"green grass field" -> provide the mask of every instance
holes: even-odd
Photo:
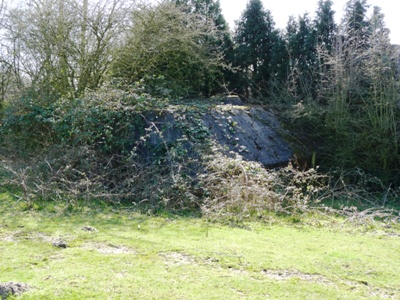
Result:
[[[351,224],[342,219],[327,218],[323,220],[308,216],[294,222],[277,216],[270,224],[250,223],[242,228],[237,228],[207,223],[203,218],[167,216],[150,217],[124,208],[85,207],[78,211],[67,212],[54,205],[41,210],[26,210],[8,194],[0,194],[0,282],[21,282],[29,285],[30,289],[15,298],[22,299],[400,299],[400,225],[375,223],[363,226]],[[66,249],[52,245],[61,240],[67,244]],[[84,226],[92,226],[96,231],[85,230]]]

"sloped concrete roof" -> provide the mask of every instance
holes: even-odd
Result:
[[[226,154],[233,153],[239,154],[246,160],[255,161],[259,162],[265,166],[271,167],[283,165],[288,163],[293,155],[291,148],[287,142],[282,137],[280,133],[283,129],[273,113],[260,107],[222,105],[217,107],[203,117],[203,121],[205,125],[209,130],[212,137],[221,147]]]
[[[239,154],[246,160],[259,162],[267,167],[273,167],[285,165],[291,160],[293,153],[290,146],[280,134],[283,130],[279,122],[273,112],[265,110],[261,107],[246,106],[237,98],[228,100],[225,104],[217,105],[208,111],[202,114],[201,120],[196,120],[202,123],[202,129],[206,130],[208,135],[219,147],[226,155],[234,155]],[[147,114],[144,125],[150,129],[146,144],[148,146],[143,146],[140,151],[145,158],[150,162],[157,156],[156,149],[174,143],[178,140],[182,140],[185,135],[184,130],[179,124],[180,115],[176,114],[172,111],[164,111],[160,113],[151,112]],[[202,143],[198,140],[190,140],[190,138],[185,142],[184,147],[190,152],[195,143]],[[135,135],[138,141],[141,137],[139,131]]]

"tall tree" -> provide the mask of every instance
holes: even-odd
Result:
[[[289,61],[290,73],[289,79],[290,89],[295,96],[302,99],[307,98],[313,98],[315,90],[315,73],[317,64],[316,47],[316,32],[312,22],[307,13],[297,19],[297,23],[293,17],[289,18],[286,30],[286,39],[287,47],[290,59]]]
[[[335,10],[334,12],[332,8],[333,4],[333,0],[319,0],[318,7],[316,12],[315,27],[318,45],[322,47],[330,53],[332,52],[335,39],[336,35],[336,24],[334,18]]]
[[[228,31],[228,26],[226,20],[223,15],[221,9],[219,0],[173,0],[174,3],[182,9],[182,11],[189,13],[196,14],[200,17],[205,19],[206,21],[211,22],[217,27],[215,28],[223,32]]]
[[[349,43],[353,45],[358,43],[360,44],[365,40],[368,33],[368,22],[366,14],[369,7],[366,0],[350,0],[346,3],[345,10],[345,14],[341,24],[342,28],[341,33]]]
[[[28,77],[32,87],[41,92],[58,96],[76,97],[82,95],[86,88],[95,88],[100,85],[111,63],[112,49],[118,41],[120,32],[124,27],[125,16],[128,10],[123,0],[98,0],[94,2],[72,0],[68,1],[58,0],[25,0],[24,4],[11,10],[8,15],[7,22],[6,35],[11,43],[18,43],[20,53],[15,53],[18,61],[13,64],[18,65],[19,71],[23,76]]]
[[[389,38],[390,32],[386,26],[381,8],[374,6],[372,17],[368,21],[369,32],[368,33],[368,47],[364,52],[365,57],[362,69],[368,88],[368,97],[364,98],[363,104],[360,108],[365,116],[368,116],[365,130],[369,135],[368,142],[365,146],[369,152],[371,160],[377,161],[377,166],[385,170],[398,164],[399,150],[399,143],[400,139],[398,133],[399,119],[400,115],[396,108],[400,91],[398,79],[396,73],[398,66],[398,54],[394,51]]]
[[[7,99],[7,95],[13,87],[19,87],[20,77],[16,71],[15,73],[15,67],[13,63],[16,52],[16,42],[10,43],[7,45],[4,41],[4,37],[2,43],[0,43],[0,115],[2,112],[2,110]],[[5,28],[5,13],[6,9],[4,0],[0,1],[0,28]]]
[[[212,22],[207,22],[194,13],[190,13],[171,2],[164,2],[154,7],[145,7],[138,10],[133,14],[133,24],[126,40],[118,53],[118,58],[114,65],[114,75],[131,81],[144,81],[152,92],[171,91],[175,96],[192,97],[203,96],[205,82],[210,79],[204,76],[213,76],[218,73],[223,62],[223,54],[214,44],[218,39],[215,27]]]
[[[268,89],[268,83],[272,74],[271,69],[273,66],[273,53],[274,43],[278,41],[279,35],[277,31],[270,11],[264,9],[261,0],[250,0],[246,8],[238,22],[235,34],[236,50],[236,62],[241,71],[242,77],[248,82],[243,82],[246,86],[245,94],[250,97],[250,86],[252,86],[252,92],[260,93],[262,91]],[[259,86],[260,82],[263,86]]]
[[[227,83],[232,77],[232,71],[229,66],[233,60],[233,43],[229,29],[229,27],[222,13],[219,0],[174,0],[178,7],[179,7],[185,12],[194,15],[198,18],[203,20],[210,27],[215,31],[213,35],[206,35],[204,43],[208,45],[210,53],[215,52],[221,53],[223,60],[219,72],[214,72],[210,73],[206,68],[205,70],[203,88],[203,96],[209,97],[212,94],[224,91],[226,89]]]
[[[328,148],[332,149],[331,154],[332,160],[336,166],[359,167],[382,174],[392,168],[398,168],[399,154],[398,121],[399,115],[396,109],[396,100],[399,94],[399,85],[395,73],[398,66],[398,58],[394,58],[393,48],[390,44],[389,32],[384,23],[384,17],[379,8],[375,8],[371,18],[366,18],[367,5],[366,1],[352,0],[347,2],[346,13],[341,25],[341,33],[330,59],[326,62],[330,64],[327,74],[330,87],[327,91],[329,100],[326,109],[325,128],[331,128]],[[334,151],[331,145],[335,145]]]

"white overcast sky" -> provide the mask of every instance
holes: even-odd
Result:
[[[284,29],[286,26],[289,16],[293,15],[294,16],[303,15],[306,11],[313,17],[317,8],[318,0],[262,0],[265,9],[269,9],[271,12],[277,28]],[[370,13],[373,6],[379,6],[384,14],[386,25],[391,30],[391,41],[395,44],[400,44],[400,0],[368,0],[368,4],[370,5]],[[248,2],[248,0],[220,0],[221,8],[224,16],[233,31],[235,25],[234,21],[238,20],[245,9]],[[333,0],[333,10],[336,12],[335,15],[336,22],[339,23],[343,15],[343,10],[348,0]]]

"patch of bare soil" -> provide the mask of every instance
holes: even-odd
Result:
[[[2,300],[8,299],[6,298],[9,296],[14,295],[18,295],[30,289],[30,287],[28,284],[22,283],[10,282],[6,282],[8,283],[0,283],[0,296]]]
[[[0,237],[3,241],[10,242],[18,242],[24,240],[34,241],[38,241],[47,243],[51,243],[53,246],[61,248],[66,248],[69,246],[68,245],[61,237],[55,238],[51,236],[44,233],[38,232],[20,231],[16,231],[11,233],[10,233],[1,237]]]
[[[400,237],[400,233],[387,233],[387,236],[392,237]]]
[[[328,285],[332,284],[332,282],[323,276],[322,275],[312,274],[303,273],[296,270],[271,270],[263,269],[262,274],[272,279],[281,281],[282,280],[288,280],[292,278],[299,278],[306,281]]]
[[[52,241],[52,237],[46,234],[39,232],[16,231],[9,234],[1,237],[3,241],[11,242],[15,242],[23,240],[39,240],[45,242],[50,242]]]
[[[299,278],[299,279],[314,283],[326,285],[334,285],[335,283],[327,278],[321,275],[315,274],[309,274],[300,272],[296,270],[266,270],[266,269],[262,271],[262,274],[272,279],[281,281],[284,280],[288,280],[292,278]],[[370,296],[377,297],[384,299],[400,299],[400,288],[399,290],[387,288],[380,288],[369,286],[367,282],[362,281],[358,282],[347,281],[341,280],[341,282],[351,287],[349,289],[355,290],[364,287],[368,287],[368,292]]]
[[[184,253],[176,252],[163,252],[159,253],[159,256],[163,257],[164,259],[165,264],[170,265],[175,265],[173,266],[180,265],[192,265],[196,263],[196,259],[191,256]]]
[[[378,288],[374,288],[370,290],[370,295],[375,297],[379,297],[382,299],[400,299],[400,290],[394,290]]]
[[[102,243],[86,243],[82,248],[94,251],[93,250],[98,252],[102,254],[138,254],[131,248],[119,245],[108,244]]]
[[[14,241],[13,236],[12,234],[8,234],[10,235],[5,235],[0,237],[0,239],[6,242],[12,242]]]

